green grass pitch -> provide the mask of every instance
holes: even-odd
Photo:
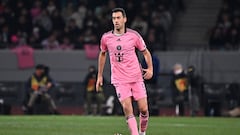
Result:
[[[128,129],[125,121],[124,117],[111,117],[89,116],[0,116],[0,135],[114,135],[114,133],[120,133],[123,135],[129,135]],[[220,118],[180,117],[151,117],[149,122],[149,126],[148,130],[147,135],[235,135],[240,134],[240,118]]]

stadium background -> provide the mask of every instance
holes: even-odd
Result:
[[[90,65],[97,65],[97,61],[94,56],[89,58],[85,45],[98,45],[101,34],[112,28],[109,14],[112,8],[119,6],[126,8],[128,17],[128,26],[138,31],[144,38],[149,47],[158,57],[160,62],[159,85],[158,89],[165,97],[159,101],[158,107],[160,115],[174,115],[173,105],[171,101],[170,82],[172,68],[175,63],[181,63],[185,69],[192,64],[196,67],[196,73],[202,77],[203,82],[201,88],[201,107],[203,112],[204,106],[204,94],[205,88],[213,87],[214,91],[221,91],[220,102],[224,104],[223,109],[227,108],[225,95],[229,84],[233,82],[238,83],[240,82],[239,43],[239,35],[235,36],[230,34],[232,29],[236,29],[239,34],[239,0],[200,0],[153,0],[149,1],[145,0],[138,1],[134,0],[104,0],[100,1],[90,0],[40,0],[36,1],[24,0],[2,0],[0,7],[0,23],[1,29],[0,48],[0,97],[4,102],[12,107],[11,114],[22,114],[21,107],[25,82],[34,70],[34,68],[19,69],[18,60],[12,49],[23,44],[27,44],[35,49],[33,55],[35,64],[39,63],[48,65],[51,69],[51,75],[59,86],[54,90],[53,95],[62,114],[83,114],[83,87],[82,82]],[[42,42],[49,40],[49,37],[53,37],[55,43],[55,47],[49,47]],[[113,89],[111,85],[107,85],[105,90],[107,95],[114,94]],[[105,76],[108,81],[110,80],[109,65],[106,65]],[[220,29],[220,38],[214,38],[214,33]],[[70,42],[66,45],[62,39],[68,38]],[[39,32],[40,36],[36,36],[35,32]],[[77,27],[73,26],[75,19]],[[38,8],[41,9],[38,14]],[[57,16],[58,12],[61,16]],[[73,4],[66,4],[69,2]]]

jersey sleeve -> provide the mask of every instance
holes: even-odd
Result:
[[[100,42],[100,48],[102,52],[106,52],[107,51],[107,47],[106,43],[105,39],[106,40],[105,36],[103,35]]]
[[[140,51],[144,51],[146,49],[146,45],[142,37],[138,34],[136,37],[136,48]]]

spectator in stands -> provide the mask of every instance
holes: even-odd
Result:
[[[36,69],[32,76],[29,79],[27,83],[27,87],[29,95],[29,99],[27,104],[27,108],[28,114],[32,114],[33,112],[33,107],[36,101],[39,97],[43,98],[48,104],[51,110],[51,113],[56,114],[58,114],[57,109],[57,108],[54,101],[51,96],[50,97],[49,90],[54,86],[53,81],[49,75],[47,74],[46,73],[45,68],[46,70],[46,66],[40,64],[36,66]]]
[[[137,31],[144,37],[146,35],[148,28],[147,22],[144,20],[143,19],[141,16],[137,15],[137,17],[136,15],[131,25],[131,28]]]
[[[84,38],[84,42],[85,44],[98,45],[98,41],[96,36],[93,30],[94,29],[88,28],[87,28],[83,34]]]
[[[217,22],[217,26],[221,27],[223,31],[223,33],[225,36],[231,27],[232,23],[230,19],[230,15],[226,13],[223,13],[221,16],[220,20]]]
[[[227,12],[231,14],[229,15],[233,15],[233,16],[238,14],[240,14],[236,12],[238,12],[240,3],[239,0],[223,0],[223,5],[226,5],[229,12]]]
[[[136,14],[136,6],[137,6],[134,1],[135,0],[128,0],[128,2],[126,2],[126,8],[125,6],[126,11],[128,14],[128,19],[127,24],[132,24],[132,22]]]
[[[35,0],[34,3],[34,4],[30,10],[31,17],[33,18],[34,21],[40,14],[41,16],[42,8],[42,4],[41,0]]]
[[[174,2],[153,0],[153,1],[142,0],[138,1],[134,0],[125,1],[117,0],[109,0],[102,2],[91,0],[85,1],[87,0],[48,0],[37,0],[33,1],[29,0],[19,0],[15,1],[11,0],[7,0],[5,1],[1,1],[0,6],[0,28],[5,25],[7,25],[11,34],[22,33],[19,35],[26,35],[27,41],[34,44],[34,48],[40,49],[41,47],[35,44],[40,44],[40,42],[35,40],[35,37],[31,35],[35,26],[41,26],[39,36],[41,39],[45,38],[50,34],[57,31],[58,35],[57,38],[62,38],[62,36],[69,35],[71,41],[75,44],[77,49],[83,49],[82,40],[85,39],[83,34],[89,27],[94,30],[94,35],[99,39],[101,34],[105,31],[111,30],[111,22],[107,20],[109,20],[108,12],[112,9],[118,6],[124,6],[129,13],[129,19],[127,25],[141,29],[140,32],[145,38],[149,27],[156,29],[156,42],[164,46],[164,49],[167,41],[166,37],[169,30],[169,26],[171,26],[171,15],[169,9],[174,8]],[[141,22],[141,26],[134,21],[136,23],[132,23],[135,17],[138,21],[139,16],[136,16],[136,11],[141,11],[141,13],[139,14]],[[76,27],[78,27],[78,30],[69,27],[72,20],[75,20]],[[157,12],[161,9],[165,9],[160,15],[156,15],[156,10]],[[176,10],[170,10],[174,12]],[[101,25],[102,27],[98,27]]]
[[[58,33],[62,33],[63,31],[64,26],[65,28],[65,21],[64,20],[57,9],[53,11],[52,12],[51,19],[53,27],[52,28],[53,31],[58,31]]]
[[[140,3],[140,7],[141,11],[140,15],[142,16],[144,20],[149,20],[150,15],[151,17],[151,12],[152,10],[150,6],[149,1],[146,0],[142,0]]]
[[[14,22],[16,19],[14,15],[14,13],[12,9],[8,6],[6,6],[3,11],[2,15],[6,21],[6,24],[10,25],[8,26],[13,26]]]
[[[74,46],[71,42],[69,37],[68,36],[64,36],[62,40],[62,44],[60,44],[60,49],[63,50],[73,50],[74,48]]]
[[[162,45],[163,50],[166,50],[167,38],[167,34],[169,30],[171,23],[171,14],[167,11],[163,5],[160,5],[156,10],[152,12],[151,19],[152,20],[150,25],[156,30],[156,33],[155,33],[159,43]]]
[[[9,45],[11,38],[11,36],[8,25],[3,25],[2,29],[1,27],[0,40],[0,48],[7,48]]]
[[[236,30],[240,31],[240,17],[234,17],[232,27],[233,28],[238,29]]]
[[[40,25],[45,31],[50,32],[52,29],[52,23],[51,19],[47,10],[42,10],[41,15],[40,15],[35,19],[33,23],[36,24]]]
[[[52,34],[47,38],[43,40],[41,44],[42,44],[43,48],[47,50],[55,50],[59,49],[59,43],[57,39],[56,40],[56,36],[54,33]]]
[[[74,19],[76,21],[76,25],[77,25],[79,29],[83,29],[83,22],[87,14],[87,8],[85,4],[86,3],[80,3],[77,10],[71,15],[71,19]]]
[[[3,11],[5,6],[6,6],[6,2],[2,1],[0,3],[0,13],[1,15]]]
[[[159,42],[157,41],[156,34],[156,30],[154,28],[150,28],[147,34],[146,41],[146,42],[148,46],[149,50],[162,50],[163,49]]]
[[[44,30],[39,25],[35,25],[34,27],[33,25],[32,31],[28,39],[29,44],[34,48],[37,49],[41,49],[44,47],[40,45],[42,44],[40,44],[43,39],[43,37],[45,34],[44,35]]]
[[[210,36],[209,43],[210,50],[224,50],[225,48],[226,41],[225,37],[222,32],[222,29],[218,27],[214,28]]]
[[[61,15],[65,21],[66,22],[70,19],[71,15],[74,13],[74,8],[75,10],[73,3],[72,2],[68,2],[67,5],[68,6],[65,6],[62,10]]]
[[[81,31],[78,27],[75,20],[74,19],[70,19],[67,24],[65,28],[64,27],[64,31],[63,35],[68,35],[71,39],[74,44],[76,44],[77,41],[76,41],[79,36],[80,36],[81,32]]]
[[[240,13],[239,6],[240,2],[236,0],[223,0],[222,6],[218,14],[218,16],[215,28],[212,29],[214,29],[211,33],[209,43],[210,49],[219,50],[238,50],[239,46],[239,42],[240,24],[240,18],[239,20]]]
[[[51,15],[52,15],[55,10],[57,10],[57,8],[54,2],[54,0],[49,0],[47,5],[46,9],[51,17]]]
[[[97,114],[101,115],[102,113],[102,105],[104,102],[105,98],[103,93],[103,89],[101,86],[101,90],[97,92],[95,86],[96,86],[97,72],[95,66],[90,66],[88,71],[89,71],[85,78],[84,82],[86,93],[86,110],[86,114]],[[92,101],[96,101],[97,107],[96,112],[94,109],[93,111],[93,106],[91,106],[95,103]]]
[[[19,15],[21,16],[19,17],[17,22],[15,26],[15,29],[18,34],[19,35],[23,36],[27,38],[29,35],[30,37],[30,35],[32,28],[32,23],[27,20],[27,16],[23,15]]]
[[[227,2],[223,2],[223,3],[218,14],[218,20],[220,20],[220,19],[222,15],[222,14],[226,13],[230,15],[231,13],[232,15],[232,10]]]
[[[17,2],[16,0],[16,5],[13,7],[15,8],[11,8],[14,10],[15,15],[17,18],[21,15],[21,11],[26,8],[27,8],[27,4],[26,6],[27,3],[22,0],[18,0]]]
[[[172,23],[172,16],[169,10],[168,11],[164,5],[159,5],[157,9],[158,9],[157,15],[159,15],[161,24],[163,28],[166,33],[169,31],[170,26]]]
[[[19,41],[20,37],[18,35],[14,34],[12,35],[11,36],[11,42],[8,46],[9,49],[13,49],[19,45]]]
[[[240,37],[239,32],[236,28],[232,28],[229,32],[229,34],[227,36],[226,42],[226,46],[228,50],[238,50],[240,45]]]
[[[0,15],[0,25],[1,29],[6,23],[6,21],[4,17],[4,16]]]
[[[183,68],[181,64],[175,64],[173,68],[173,75],[171,83],[172,93],[172,98],[175,105],[175,111],[177,116],[184,116],[185,110],[184,104],[185,102],[188,98],[188,87],[187,76],[184,72]]]
[[[99,25],[100,27],[99,23],[100,23],[98,18],[96,17],[95,16],[93,12],[91,11],[89,11],[84,21],[84,27],[85,29],[89,29],[89,28],[93,30],[95,35],[100,35],[99,30]]]

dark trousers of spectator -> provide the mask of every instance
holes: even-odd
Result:
[[[184,106],[184,102],[180,102],[176,104],[175,105],[175,111],[177,116],[184,116],[184,108],[185,110]]]
[[[208,100],[206,105],[205,106],[205,115],[208,116],[221,116],[221,102],[219,101],[212,100]]]
[[[29,110],[31,111],[32,108],[36,101],[39,96],[41,96],[43,99],[44,100],[47,102],[52,112],[56,111],[57,108],[54,101],[49,94],[45,92],[40,94],[38,91],[35,91],[30,94],[30,98],[27,105],[28,105]]]
[[[102,105],[105,99],[104,94],[101,92],[95,93],[97,92],[87,92],[86,103],[87,101],[86,106],[86,114],[90,114],[92,113],[96,115],[96,114],[100,114],[101,116],[102,112]],[[93,104],[96,103],[96,107],[93,107]]]

